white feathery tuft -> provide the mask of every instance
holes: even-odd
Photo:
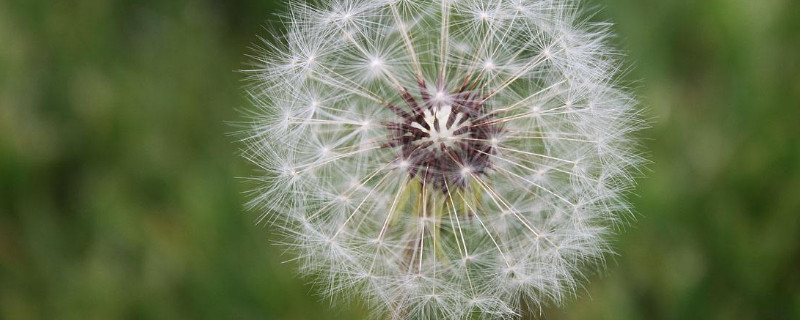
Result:
[[[325,295],[347,298],[361,296],[378,314],[395,319],[432,319],[515,318],[522,312],[522,303],[535,306],[561,302],[575,293],[584,266],[599,263],[610,250],[606,239],[630,207],[623,197],[634,185],[633,177],[642,163],[632,134],[644,126],[634,99],[619,82],[621,54],[609,47],[610,25],[583,21],[574,0],[330,0],[312,4],[293,2],[285,19],[286,32],[266,42],[255,67],[247,71],[252,79],[249,93],[258,108],[247,134],[245,157],[260,168],[251,204],[264,220],[280,227],[304,274],[314,276]]]

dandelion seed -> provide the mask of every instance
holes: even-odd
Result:
[[[249,92],[259,109],[248,135],[245,156],[263,171],[250,205],[283,230],[304,274],[315,276],[323,292],[336,297],[361,296],[379,315],[397,319],[515,318],[521,314],[521,300],[530,305],[558,303],[574,293],[584,264],[601,261],[609,250],[606,239],[620,214],[630,210],[623,197],[633,184],[632,174],[641,162],[630,134],[642,127],[634,99],[615,80],[620,68],[616,52],[607,46],[608,25],[584,22],[573,0],[327,0],[316,4],[292,3],[284,33],[267,42],[255,68],[249,71],[253,81]]]

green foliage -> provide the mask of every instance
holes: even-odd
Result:
[[[257,34],[266,35],[261,27],[286,5],[278,0],[197,1],[8,0],[0,3],[0,319],[355,319],[364,313],[354,303],[333,308],[312,294],[308,282],[295,276],[280,248],[270,244],[269,228],[253,225],[258,214],[242,209],[248,184],[241,177],[250,175],[252,168],[239,157],[231,123],[246,119],[235,109],[246,106],[241,73]],[[545,309],[544,315],[558,319],[797,319],[800,313],[800,123],[800,2],[787,0],[763,1],[731,0],[689,1],[663,0],[591,1],[605,6],[599,18],[612,20],[634,67],[628,75],[647,107],[653,128],[641,133],[652,164],[632,198],[639,213],[614,244],[620,256],[610,257],[609,269],[590,275],[586,289],[565,307]]]

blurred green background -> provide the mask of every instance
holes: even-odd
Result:
[[[227,134],[237,129],[227,123],[244,119],[237,109],[247,108],[241,73],[251,46],[286,3],[276,0],[187,1],[145,0],[1,0],[0,5],[0,319],[363,319],[364,312],[356,305],[334,306],[316,295],[270,241],[269,227],[253,226],[257,214],[242,209],[248,185],[236,177],[248,176],[253,169],[236,155],[240,146]],[[591,274],[585,288],[563,308],[547,308],[543,314],[553,319],[800,319],[800,0],[593,0],[604,9],[597,18],[615,21],[620,44],[635,67],[630,74],[653,126],[641,133],[652,165],[631,199],[640,215],[614,242],[618,252],[603,271]]]

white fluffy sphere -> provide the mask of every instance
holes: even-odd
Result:
[[[399,318],[439,319],[516,317],[521,311],[521,300],[530,305],[558,303],[575,291],[582,266],[599,261],[609,249],[605,240],[621,213],[629,210],[623,196],[633,185],[631,174],[641,161],[630,135],[641,127],[635,101],[615,80],[619,75],[618,54],[607,46],[608,25],[583,21],[572,0],[332,0],[315,4],[293,3],[286,18],[286,30],[269,41],[250,73],[253,80],[249,92],[258,107],[248,133],[246,157],[258,166],[260,186],[253,191],[252,206],[286,233],[286,245],[294,251],[304,273],[315,276],[327,295],[362,297],[379,314]]]

